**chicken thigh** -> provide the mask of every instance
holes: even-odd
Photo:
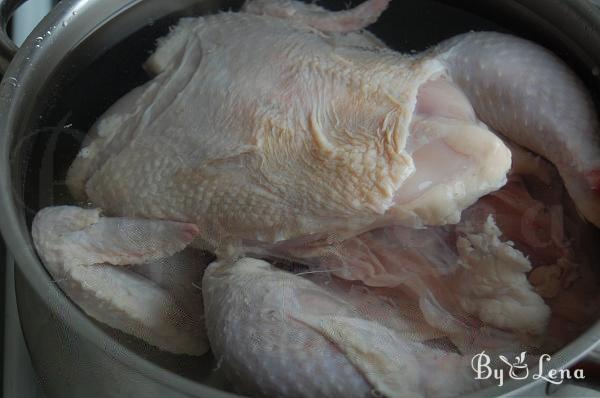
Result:
[[[518,248],[503,240],[493,218],[464,230],[450,251],[445,226],[459,223],[466,208],[505,185],[512,161],[507,138],[547,158],[557,167],[579,211],[591,222],[600,226],[597,187],[600,146],[596,139],[597,119],[589,94],[572,72],[554,54],[532,43],[500,33],[471,33],[454,38],[420,54],[399,54],[362,29],[377,19],[390,0],[367,0],[357,8],[336,13],[292,0],[253,0],[240,11],[180,20],[144,65],[153,78],[115,103],[93,126],[68,173],[67,183],[76,200],[87,200],[103,212],[73,208],[43,209],[36,217],[32,233],[39,254],[53,276],[74,281],[64,287],[89,315],[168,351],[198,355],[207,350],[204,333],[192,331],[203,322],[201,312],[180,304],[190,290],[153,282],[148,270],[112,268],[169,258],[189,245],[215,252],[220,260],[208,268],[203,280],[208,339],[225,368],[246,390],[265,395],[318,396],[367,396],[375,390],[387,396],[456,394],[476,388],[466,356],[469,347],[521,349],[519,333],[540,336],[548,325],[549,309],[525,277],[532,265]],[[360,241],[367,249],[354,251],[353,268],[338,270],[337,276],[379,289],[376,300],[405,293],[419,310],[417,320],[398,310],[396,320],[384,322],[357,312],[361,304],[339,290],[273,268],[264,261],[239,257],[267,255],[312,261],[313,267],[327,265],[325,257],[313,256],[311,244]],[[369,275],[380,263],[364,261],[382,242],[373,230],[411,230],[383,248],[384,255],[409,236],[425,239],[423,249],[409,248],[411,263],[388,262]],[[429,344],[437,338],[450,340],[454,351],[442,351]],[[453,391],[443,381],[458,371],[460,375]],[[424,380],[423,372],[437,372],[441,381]],[[118,236],[145,236],[131,241],[114,238]],[[163,311],[180,312],[178,317],[165,317]],[[456,308],[456,316],[442,318]],[[112,294],[94,294],[108,288]],[[491,281],[488,274],[503,275]]]

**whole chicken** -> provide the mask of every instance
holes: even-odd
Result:
[[[242,391],[267,396],[452,396],[482,386],[473,381],[466,354],[477,349],[514,350],[533,345],[548,327],[550,309],[525,276],[532,269],[531,259],[544,258],[544,253],[522,253],[527,247],[502,238],[504,224],[493,201],[477,202],[486,195],[500,190],[512,174],[534,172],[523,147],[547,159],[556,167],[581,217],[600,227],[600,143],[594,102],[574,73],[547,49],[513,36],[491,32],[460,34],[420,54],[399,54],[363,29],[376,20],[391,0],[368,0],[354,9],[331,13],[316,5],[291,0],[248,0],[241,11],[183,19],[162,39],[144,66],[153,79],[121,98],[93,126],[66,177],[74,199],[92,202],[94,210],[70,206],[43,208],[33,222],[33,240],[42,259],[63,288],[91,316],[169,352],[203,355],[210,347]],[[333,284],[287,273],[253,257],[281,257],[333,274]],[[370,295],[348,296],[348,285],[374,290],[375,303],[393,301],[398,309],[378,318],[368,315],[383,305],[374,304]],[[206,268],[208,261],[193,249],[211,250],[219,260]],[[342,263],[326,255],[330,246],[343,253]],[[433,347],[430,340],[443,339],[449,352]],[[422,375],[434,371],[442,379],[428,380]],[[563,240],[552,245],[564,256]],[[162,265],[180,277],[157,271]],[[464,210],[475,204],[484,214]]]

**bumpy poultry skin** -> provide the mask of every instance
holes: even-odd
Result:
[[[175,222],[138,219],[101,217],[98,209],[83,209],[72,206],[57,206],[44,209],[37,214],[32,227],[32,234],[35,245],[56,282],[87,314],[115,328],[138,337],[163,350],[175,353],[201,355],[209,350],[202,320],[203,311],[199,288],[194,288],[194,283],[200,283],[203,269],[207,264],[199,254],[189,250],[183,251],[199,232],[195,225]]]
[[[376,19],[388,1],[370,0],[359,10],[333,14],[319,8],[282,0],[264,0],[248,3],[245,13],[227,13],[182,21],[160,44],[146,66],[156,77],[117,102],[95,125],[69,172],[68,183],[75,196],[89,200],[111,216],[140,217],[160,226],[168,220],[197,224],[197,231],[220,254],[229,254],[220,248],[257,240],[267,244],[312,234],[354,235],[376,226],[399,224],[414,226],[457,222],[462,210],[480,197],[504,185],[511,159],[507,148],[482,122],[551,159],[567,179],[571,175],[582,195],[571,194],[588,219],[596,223],[592,190],[597,146],[587,130],[566,128],[555,118],[543,117],[554,112],[552,100],[542,112],[499,95],[513,89],[515,97],[536,103],[536,93],[522,92],[532,87],[500,78],[498,85],[492,85],[487,70],[505,77],[512,75],[490,56],[477,56],[483,43],[488,51],[502,47],[511,57],[533,48],[540,59],[532,67],[516,58],[512,64],[573,88],[567,92],[574,100],[559,103],[587,104],[582,112],[571,112],[593,127],[595,115],[589,108],[589,97],[579,82],[553,55],[533,44],[496,33],[468,34],[424,53],[410,56],[393,52],[369,34],[355,31]],[[533,133],[526,135],[529,141],[543,140],[563,145],[571,159],[578,159],[573,146],[565,144],[565,136],[590,145],[580,167],[547,155],[547,147],[531,145],[519,138],[529,123],[539,117],[543,124],[553,126],[543,138]],[[60,236],[35,238],[41,257],[47,262],[58,249],[67,259],[72,242]],[[173,347],[137,334],[163,349],[196,354],[203,350],[192,342]],[[492,118],[475,103],[485,90],[485,101],[500,101],[499,113]],[[127,308],[127,319],[136,319],[152,308],[136,298],[136,308]],[[484,72],[476,73],[455,61],[467,57]],[[52,218],[39,218],[39,231],[52,231]],[[111,314],[91,313],[110,325]],[[67,266],[76,277],[84,263]],[[103,278],[121,274],[107,266]],[[99,300],[112,304],[112,297],[98,296]],[[149,286],[143,283],[131,291],[142,291]],[[131,325],[114,325],[132,333]],[[511,118],[510,129],[503,128],[506,118]],[[64,266],[55,260],[54,272]],[[94,268],[84,268],[94,278]],[[127,300],[116,303],[127,307]]]
[[[478,116],[486,123],[515,142],[546,158],[556,166],[570,195],[584,218],[596,226],[600,227],[600,129],[599,119],[594,102],[581,81],[559,58],[544,48],[517,37],[490,32],[476,34],[462,34],[446,41],[433,50],[446,65],[452,80],[462,89],[473,105]]]
[[[216,262],[207,268],[203,282],[208,334],[214,351],[228,375],[241,387],[257,396],[316,397],[366,397],[370,396],[401,397],[450,397],[480,387],[483,383],[472,378],[469,357],[433,348],[414,340],[410,336],[419,336],[419,330],[405,327],[400,331],[378,322],[359,310],[357,302],[341,291],[326,289],[304,278],[277,269],[262,260],[244,258],[234,263]],[[402,319],[402,313],[394,315]]]
[[[69,171],[67,183],[77,198],[89,200],[109,214],[193,222],[201,227],[201,236],[214,251],[243,241],[276,242],[302,236],[336,232],[344,237],[384,224],[435,225],[459,222],[460,212],[480,197],[503,186],[510,163],[510,152],[479,120],[554,162],[582,213],[595,224],[600,221],[593,179],[600,157],[596,135],[597,119],[589,96],[577,78],[561,61],[544,49],[521,39],[495,33],[473,33],[454,38],[427,52],[410,56],[389,50],[369,34],[353,32],[376,18],[388,2],[371,1],[340,16],[295,2],[261,1],[247,3],[246,13],[226,13],[181,21],[161,43],[145,65],[156,77],[124,97],[99,120]]]
[[[499,139],[476,119],[473,109],[462,92],[445,76],[444,65],[433,56],[404,56],[387,48],[361,32],[339,33],[318,31],[301,21],[247,13],[224,13],[181,21],[160,44],[145,66],[157,76],[144,86],[127,95],[99,120],[89,139],[69,170],[68,185],[79,198],[86,198],[109,214],[186,221],[199,225],[201,235],[213,250],[244,241],[275,242],[303,236],[335,232],[349,236],[378,224],[400,223],[415,226],[458,222],[462,210],[483,195],[503,186],[510,163],[510,152]],[[437,100],[440,93],[447,95],[445,103]]]

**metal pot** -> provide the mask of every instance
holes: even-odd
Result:
[[[125,396],[162,397],[231,397],[226,385],[209,356],[199,359],[178,357],[163,353],[91,320],[62,293],[41,264],[32,245],[29,231],[32,217],[39,208],[68,201],[62,182],[65,171],[78,148],[83,134],[95,119],[116,99],[146,79],[140,65],[159,37],[182,15],[196,15],[239,6],[242,1],[191,0],[63,0],[38,26],[18,51],[6,35],[0,35],[0,67],[6,68],[0,88],[0,226],[4,238],[17,263],[16,286],[20,318],[33,364],[49,397],[121,397]],[[600,89],[600,11],[588,1],[530,0],[423,0],[403,3],[397,0],[372,30],[399,50],[421,49],[459,32],[487,29],[511,31],[546,45],[565,58],[594,90]],[[599,321],[577,339],[554,355],[547,368],[564,368],[584,357],[600,339]],[[545,393],[543,381],[523,380],[476,392],[473,396],[490,396]],[[10,14],[23,0],[0,0],[0,22],[5,26]],[[344,4],[331,1],[332,8]]]

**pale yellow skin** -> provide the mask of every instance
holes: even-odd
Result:
[[[445,75],[443,64],[431,55],[408,56],[389,50],[364,33],[326,33],[294,20],[240,13],[229,13],[184,20],[164,39],[146,65],[157,77],[120,100],[100,119],[69,172],[67,182],[73,193],[114,215],[194,222],[213,251],[247,242],[273,243],[304,236],[335,233],[347,237],[377,225],[400,224],[413,226],[436,225],[459,222],[461,211],[481,196],[502,186],[510,166],[510,150],[476,118],[469,102]],[[434,102],[440,92],[455,104],[453,110]],[[417,111],[418,94],[423,105],[424,112]],[[435,158],[436,170],[427,169]]]

